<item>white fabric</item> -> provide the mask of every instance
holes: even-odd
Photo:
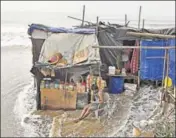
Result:
[[[54,55],[54,54],[59,52],[63,54],[66,59],[71,61],[72,57],[74,52],[77,52],[87,47],[89,47],[89,54],[87,58],[87,60],[92,60],[90,59],[95,58],[95,51],[94,49],[89,46],[91,46],[96,43],[97,43],[97,39],[95,36],[95,34],[88,35],[82,34],[64,33],[61,33],[57,34],[51,34],[45,41],[42,47],[39,59],[39,62],[46,63],[50,58],[50,57]],[[96,54],[99,59],[99,52],[96,53]]]
[[[31,37],[35,39],[47,39],[49,35],[50,35],[52,34],[41,30],[37,30],[35,29],[32,33]]]

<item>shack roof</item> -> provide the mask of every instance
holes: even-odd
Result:
[[[73,28],[57,27],[52,27],[41,24],[31,24],[30,26],[29,24],[28,33],[30,35],[32,34],[34,30],[39,30],[47,32],[56,33],[70,33],[85,34],[95,34],[95,29],[85,28]]]

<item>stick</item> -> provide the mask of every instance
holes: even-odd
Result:
[[[127,14],[125,14],[125,25],[127,28]]]
[[[80,19],[70,16],[67,17],[75,20],[82,21],[82,19]],[[87,21],[84,20],[84,22],[94,25],[96,23],[94,23]]]
[[[141,11],[142,7],[140,6],[139,10],[139,14],[138,25],[138,29],[140,29],[140,25],[141,15]]]
[[[167,87],[168,82],[168,78],[169,68],[169,57],[168,50],[167,48],[166,53],[167,57],[166,55],[167,60],[166,63],[167,61],[166,71],[166,75],[167,79],[166,84],[166,91],[167,93],[168,85]]]
[[[84,22],[85,12],[85,5],[83,5],[83,9],[82,22],[82,28],[84,26]]]
[[[64,102],[66,106],[66,88],[64,87]],[[66,76],[65,76],[65,85],[67,80],[67,74],[68,73],[66,69]],[[65,86],[66,86],[66,85]],[[64,106],[65,107],[65,106]],[[64,108],[65,109],[65,108]]]
[[[132,32],[128,32],[125,34],[139,37],[141,36],[142,37],[149,37],[162,38],[166,39],[171,38],[175,38],[175,36],[171,35],[155,34],[151,33],[140,33]]]
[[[163,74],[162,87],[164,87],[164,81],[165,75],[166,63],[166,49],[165,51],[164,59],[163,70]]]
[[[98,31],[99,21],[99,17],[97,15],[97,19],[96,28],[96,37],[98,35]]]
[[[92,48],[97,48],[110,49],[140,49],[140,47],[138,46],[92,46]],[[176,49],[176,47],[170,46],[166,47],[162,47],[150,46],[142,46],[141,49],[160,49],[158,50],[163,49]]]
[[[143,24],[142,28],[144,29],[145,20],[143,18]]]

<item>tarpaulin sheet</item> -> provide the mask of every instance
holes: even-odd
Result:
[[[56,27],[51,27],[40,24],[31,24],[29,28],[28,29],[28,34],[31,35],[34,30],[42,30],[47,32],[58,33],[70,33],[85,34],[95,34],[95,29],[83,28],[72,28]]]
[[[140,72],[140,76],[141,80],[162,80],[163,74],[163,70],[164,60],[163,58],[165,53],[163,49],[141,49],[141,55]],[[166,46],[166,41],[164,40],[142,40],[141,42],[141,46]]]
[[[100,60],[99,57],[99,52],[92,48],[91,46],[97,43],[98,46],[97,39],[95,36],[95,34],[89,35],[78,34],[66,33],[62,33],[60,34],[53,34],[46,39],[42,47],[39,59],[39,62],[43,63],[47,63],[47,62],[50,58],[50,57],[59,52],[63,54],[64,58],[67,59],[68,63],[70,64],[74,64],[82,62],[91,62],[91,60],[96,60],[94,59]],[[79,58],[75,56],[75,52],[77,55],[85,49],[88,50],[88,54],[86,54],[82,53],[81,56],[84,56],[82,57],[79,56],[80,60],[79,61],[76,59]],[[75,62],[73,61],[77,61],[77,62]]]
[[[176,85],[176,72],[175,74],[176,70],[176,65],[175,60],[176,62],[175,58],[176,58],[175,52],[176,54],[176,49],[169,49],[169,76],[172,80],[172,84],[175,85]],[[175,39],[172,39],[168,40],[169,47],[170,46],[174,46],[175,48]]]
[[[104,63],[109,66],[115,66],[119,68],[123,67],[122,66],[121,63],[122,65],[122,50],[118,49],[100,49],[100,54],[101,62]],[[105,29],[101,28],[99,28],[98,41],[100,46],[119,46],[117,45],[121,46],[123,44],[121,43],[116,41],[113,37],[112,33]]]

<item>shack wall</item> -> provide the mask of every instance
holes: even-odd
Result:
[[[169,76],[172,80],[172,84],[176,86],[176,72],[175,74],[176,69],[175,60],[176,56],[175,52],[176,54],[176,49],[170,49],[169,52]],[[169,47],[170,46],[175,46],[176,48],[175,43],[175,39],[172,39],[168,40]]]
[[[141,80],[150,80],[154,81],[158,80],[162,80],[163,75],[164,59],[165,51],[163,49],[159,50],[153,49],[141,49],[141,57],[140,70],[140,74]],[[144,46],[166,46],[166,41],[164,40],[142,40],[141,43],[142,48]]]

